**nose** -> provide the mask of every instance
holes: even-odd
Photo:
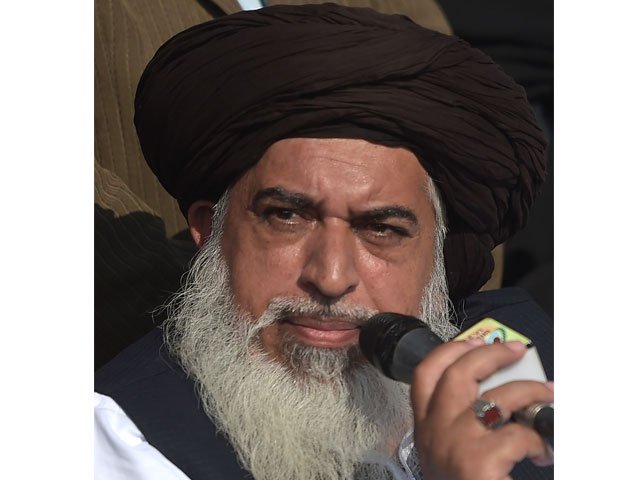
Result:
[[[305,259],[300,278],[300,282],[303,288],[313,295],[318,295],[327,300],[337,300],[356,289],[359,281],[356,258],[356,238],[349,225],[337,220],[333,222],[324,222],[310,234],[305,247]]]

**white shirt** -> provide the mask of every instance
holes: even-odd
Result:
[[[102,394],[94,393],[94,476],[95,480],[189,480],[185,474],[154,447],[148,443],[144,436],[133,422],[113,399]],[[385,464],[396,480],[417,480],[411,472],[415,467],[410,457],[413,446],[413,436],[410,430],[402,441],[398,451],[399,461],[403,468],[389,459],[375,459],[375,461]]]
[[[149,444],[141,432],[113,399],[94,392],[94,479],[99,480],[166,480],[188,480],[187,476],[154,447]]]

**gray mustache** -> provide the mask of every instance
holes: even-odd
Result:
[[[358,305],[344,303],[337,303],[330,305],[323,305],[318,303],[313,300],[304,298],[292,298],[280,297],[271,301],[263,317],[267,317],[273,322],[285,320],[287,317],[296,316],[304,316],[322,319],[338,319],[348,321],[359,327],[378,311]]]

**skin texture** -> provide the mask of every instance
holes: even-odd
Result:
[[[379,310],[418,315],[422,291],[430,277],[433,261],[434,214],[426,189],[427,174],[413,154],[405,149],[380,146],[362,140],[342,139],[285,139],[271,146],[257,165],[248,171],[232,188],[222,241],[223,254],[228,263],[232,290],[239,307],[257,319],[274,297],[310,297],[325,306],[341,302]],[[311,318],[292,318],[266,328],[261,338],[264,349],[276,358],[280,356],[284,336],[291,336],[305,344],[329,348],[345,347],[357,342],[358,332],[354,325],[335,320],[332,324]],[[189,211],[189,221],[196,241],[200,246],[209,233],[211,203],[195,202]]]

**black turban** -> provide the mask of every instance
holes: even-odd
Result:
[[[438,186],[445,203],[449,232],[445,246],[445,259],[451,297],[455,302],[480,288],[490,278],[493,268],[492,249],[524,226],[531,205],[543,182],[545,141],[522,89],[488,57],[459,39],[422,28],[404,16],[379,14],[374,10],[327,5],[272,6],[257,11],[243,12],[195,26],[175,36],[160,48],[143,73],[135,99],[135,122],[144,157],[167,191],[177,199],[183,212],[197,199],[217,200],[223,192],[263,155],[267,148],[279,139],[295,137],[328,137],[359,138],[389,146],[403,146],[413,152]]]

